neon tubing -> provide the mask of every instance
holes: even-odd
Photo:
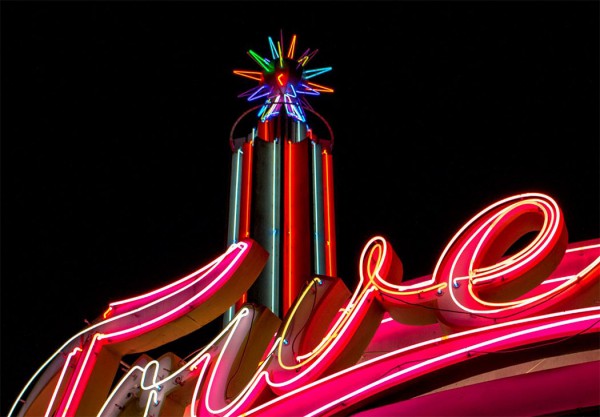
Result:
[[[327,272],[325,265],[324,226],[324,203],[322,179],[323,178],[322,161],[320,155],[322,147],[311,140],[311,151],[312,173],[311,177],[312,181],[313,207],[313,240],[314,272],[317,274],[326,274]]]

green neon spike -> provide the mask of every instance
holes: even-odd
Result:
[[[270,73],[274,71],[274,68],[273,64],[267,61],[262,57],[253,51],[249,49],[248,53],[266,72]]]

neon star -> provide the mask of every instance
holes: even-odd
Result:
[[[298,59],[294,58],[297,36],[293,35],[286,55],[281,52],[285,49],[282,34],[276,45],[272,38],[268,38],[271,54],[271,59],[262,56],[252,50],[248,50],[248,54],[259,66],[262,71],[234,70],[233,73],[259,82],[258,86],[242,93],[237,97],[247,97],[248,102],[264,98],[265,102],[258,112],[258,116],[263,122],[280,114],[282,106],[287,115],[301,122],[306,122],[304,108],[311,108],[304,95],[320,95],[320,93],[332,93],[334,89],[308,81],[314,77],[330,71],[333,67],[327,67],[309,70],[305,68],[307,64],[316,54],[318,50],[312,51],[308,48]]]

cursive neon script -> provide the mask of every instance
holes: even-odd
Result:
[[[282,321],[262,305],[246,304],[211,343],[184,361],[170,353],[156,360],[142,354],[115,386],[111,386],[120,361],[125,354],[142,353],[191,332],[221,314],[254,282],[266,260],[267,253],[252,239],[244,239],[198,271],[167,286],[130,299],[112,303],[97,322],[65,343],[31,380],[33,388],[18,415],[72,416],[76,415],[213,416],[264,415],[326,415],[336,413],[419,376],[485,354],[600,329],[600,310],[589,295],[597,293],[600,274],[600,239],[570,245],[562,211],[551,197],[538,193],[524,193],[500,200],[473,216],[447,243],[431,275],[404,281],[402,262],[386,238],[376,235],[365,244],[359,263],[359,282],[351,292],[338,277],[316,276],[307,283]],[[530,239],[521,247],[514,247],[526,235]],[[379,354],[370,353],[372,346],[382,347]]]

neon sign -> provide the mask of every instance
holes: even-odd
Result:
[[[30,393],[18,411],[16,402],[9,415],[75,416],[162,415],[200,416],[325,415],[344,413],[439,370],[448,369],[494,353],[526,349],[600,331],[600,307],[597,302],[600,278],[600,239],[569,244],[566,224],[559,206],[551,197],[535,192],[503,198],[475,215],[447,242],[431,275],[404,280],[402,262],[385,236],[375,236],[364,245],[359,264],[359,281],[352,292],[338,277],[319,275],[306,284],[282,321],[264,306],[246,303],[215,339],[185,361],[169,353],[156,360],[143,354],[113,387],[113,383],[122,355],[142,353],[192,332],[220,315],[248,289],[266,263],[267,252],[249,237],[229,247],[225,253],[199,270],[168,285],[130,299],[113,302],[94,324],[67,341],[40,369],[20,394]],[[593,376],[597,368],[582,366],[579,377]],[[521,248],[516,245],[524,238],[528,239]]]

